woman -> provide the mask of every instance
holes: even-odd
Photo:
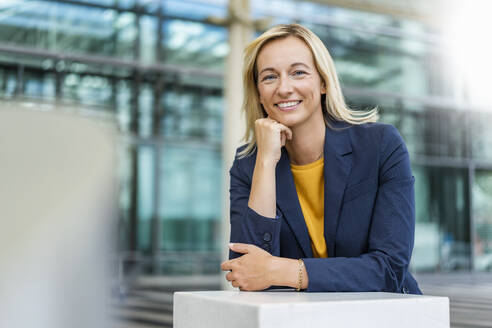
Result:
[[[240,148],[230,172],[231,226],[230,260],[222,263],[222,270],[227,271],[226,279],[242,290],[261,290],[275,286],[293,287],[297,290],[354,292],[359,291],[379,291],[422,294],[416,282],[408,270],[414,240],[414,179],[411,172],[408,153],[401,137],[393,126],[373,122],[377,117],[376,109],[366,112],[356,112],[346,106],[331,57],[320,39],[300,24],[274,26],[255,40],[245,50],[244,84],[245,88],[244,108],[247,119],[246,145]]]

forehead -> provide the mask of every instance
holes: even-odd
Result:
[[[261,71],[261,69],[266,67],[279,68],[286,66],[290,66],[292,63],[301,62],[312,67],[314,66],[314,60],[313,55],[310,49],[304,41],[294,36],[287,36],[289,37],[274,40],[269,42],[263,46],[257,57],[257,69]]]

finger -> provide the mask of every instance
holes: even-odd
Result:
[[[274,125],[278,123],[277,121],[269,117],[265,117],[267,118],[260,119],[254,122],[257,122],[262,125],[266,126],[270,125]]]
[[[275,120],[271,119],[269,119],[271,125],[277,128],[279,128],[283,125],[282,124]]]
[[[290,140],[292,139],[292,130],[288,127],[269,117],[268,116],[265,120],[269,122],[276,127],[280,129],[281,133],[283,131],[285,131],[287,139]]]
[[[231,282],[232,286],[237,288],[240,287],[239,283],[235,280],[234,280]]]
[[[285,133],[287,139],[291,140],[292,136],[292,130],[288,127],[280,123],[276,122],[275,122],[276,124],[275,125],[279,130],[281,133]]]
[[[230,271],[229,273],[227,273],[225,277],[227,281],[232,281],[234,280],[233,275],[232,271],[231,273]]]
[[[281,146],[285,146],[286,140],[286,136],[285,132],[281,132]]]
[[[292,131],[289,127],[282,125],[281,124],[282,128],[282,132],[285,133],[286,136],[288,140],[291,140],[292,138]]]
[[[238,243],[230,243],[229,246],[230,249],[235,252],[245,254],[249,253],[252,245],[248,244]]]
[[[224,271],[231,271],[232,269],[232,264],[233,260],[228,260],[230,261],[226,261],[221,264],[221,270]]]

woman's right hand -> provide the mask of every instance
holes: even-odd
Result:
[[[255,133],[257,149],[257,160],[269,162],[276,165],[281,156],[281,149],[285,144],[286,140],[292,140],[292,132],[290,128],[274,120],[267,117],[268,118],[262,118],[255,121]]]
[[[286,140],[292,140],[292,131],[287,127],[269,118],[262,118],[255,121],[255,132],[257,151],[257,156],[252,181],[248,206],[260,215],[274,219],[276,216],[276,189],[275,172],[276,166],[281,156],[281,147],[285,145]]]

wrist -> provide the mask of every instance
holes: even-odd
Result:
[[[264,169],[275,169],[276,165],[277,165],[278,159],[272,158],[268,156],[260,155],[260,153],[257,157],[256,162],[256,166],[258,166]]]
[[[270,281],[269,282],[270,286],[279,286],[283,285],[281,279],[282,275],[278,273],[281,272],[282,268],[282,258],[274,256],[271,256],[271,258],[269,262],[269,266],[268,270],[269,272],[268,276]]]
[[[299,268],[298,260],[294,259],[278,257],[272,256],[272,260],[270,262],[270,269],[271,285],[278,286],[284,286],[293,288],[297,288],[298,284],[298,280]]]

